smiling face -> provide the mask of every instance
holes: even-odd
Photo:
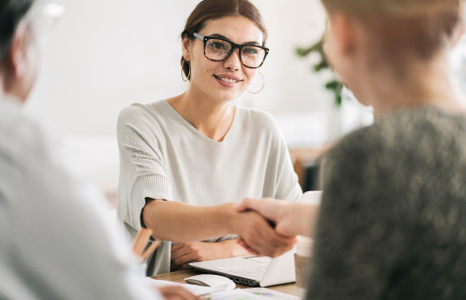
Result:
[[[199,39],[190,40],[186,38],[183,41],[183,54],[186,60],[190,61],[191,71],[191,76],[190,89],[195,89],[197,92],[217,101],[228,101],[236,99],[246,91],[253,78],[256,73],[256,69],[247,68],[241,63],[238,51],[236,48],[226,60],[218,62],[207,59],[204,54],[204,42]],[[262,45],[263,39],[263,34],[253,21],[241,16],[239,17],[226,17],[207,21],[205,25],[198,33],[204,36],[212,36],[222,38],[230,41],[239,45],[246,44]]]

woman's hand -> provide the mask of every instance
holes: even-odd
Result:
[[[235,206],[238,211],[243,211],[252,210],[258,213],[275,224],[275,228],[276,232],[284,236],[291,237],[298,235],[304,235],[309,237],[313,237],[315,224],[319,210],[319,206],[310,205],[302,203],[288,203],[281,200],[276,200],[268,198],[258,200],[254,199],[245,199],[240,203]],[[242,244],[244,247],[244,242],[250,247],[249,243],[244,238]]]
[[[280,234],[275,230],[272,224],[262,216],[255,211],[242,209],[236,209],[234,204],[230,207],[234,212],[230,214],[231,231],[239,236],[240,240],[244,241],[248,246],[246,249],[253,254],[274,257],[278,256],[292,249],[292,248],[296,242],[296,237],[287,237]]]
[[[178,286],[165,286],[163,287],[158,287],[157,290],[163,295],[165,299],[170,300],[200,300],[200,298],[196,296],[182,287]]]
[[[172,246],[171,255],[171,271],[190,269],[189,264],[191,262],[203,261],[208,260],[238,256],[250,254],[249,252],[239,245],[236,240],[228,240],[215,243],[198,242],[186,243],[178,243]]]

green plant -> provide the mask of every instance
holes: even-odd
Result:
[[[329,64],[327,59],[324,53],[323,44],[324,43],[323,38],[315,44],[307,48],[297,48],[296,51],[297,56],[302,57],[306,57],[312,53],[316,53],[320,55],[320,61],[313,66],[313,71],[317,73],[323,70],[328,69],[333,70]],[[342,91],[343,85],[338,80],[334,79],[325,84],[326,89],[332,91],[335,96],[335,105],[340,106],[342,102]]]

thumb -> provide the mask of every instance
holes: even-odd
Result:
[[[254,200],[246,198],[241,201],[243,202],[236,203],[233,207],[239,212],[245,211],[245,210],[249,209],[253,209],[251,202],[254,202]]]

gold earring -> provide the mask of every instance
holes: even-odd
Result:
[[[184,77],[183,66],[181,69],[181,77],[184,82],[187,82],[190,78],[191,73],[191,69],[189,65],[189,70],[188,75],[185,80]]]
[[[258,73],[262,76],[263,82],[262,88],[257,92],[252,92],[248,90],[249,93],[253,94],[257,94],[261,92],[264,88],[265,86],[265,81],[266,83],[264,75],[259,71],[256,72]]]

